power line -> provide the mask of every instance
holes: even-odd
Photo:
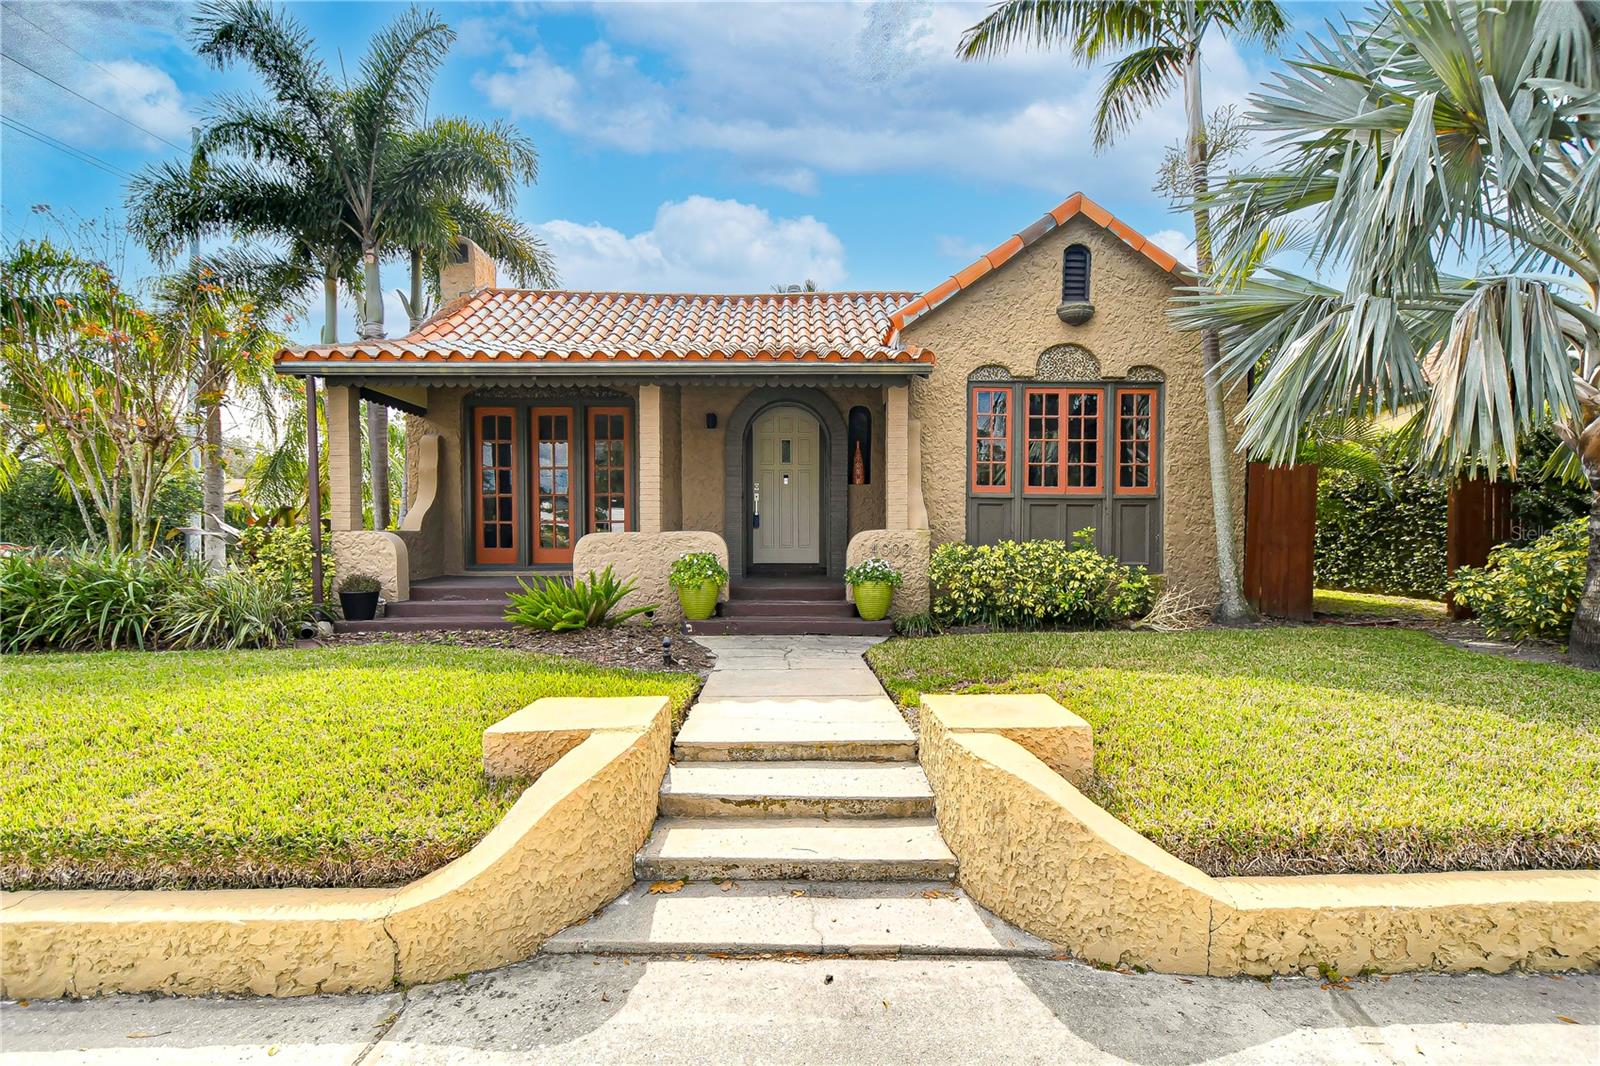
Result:
[[[54,40],[59,44],[126,87],[136,92],[144,92],[140,88],[84,53],[48,28],[40,25],[21,12],[20,5],[14,4],[8,7],[8,13],[20,19],[33,28]],[[187,121],[188,117],[171,104],[161,100],[160,105],[171,114]]]
[[[173,142],[119,113],[74,90],[26,63],[0,50],[0,57],[10,61],[75,97],[120,120],[151,137],[179,151],[188,151],[184,147]]]
[[[110,163],[39,131],[8,116],[0,116],[0,120],[5,127],[64,153],[75,160],[98,168],[118,178],[129,179],[132,175]]]

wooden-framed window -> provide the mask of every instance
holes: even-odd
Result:
[[[532,432],[533,498],[532,561],[536,565],[571,561],[574,540],[572,506],[573,488],[572,484],[574,413],[571,407],[534,407],[529,411]]]
[[[1011,434],[1012,422],[1011,403],[1012,391],[1010,387],[996,388],[977,387],[972,390],[972,411],[970,488],[973,493],[1009,493],[1011,489]]]
[[[1023,484],[1025,494],[1060,493],[1064,487],[1062,427],[1066,390],[1053,388],[1047,389],[1029,388],[1024,390],[1025,415],[1024,434],[1024,453],[1025,473]]]
[[[1064,492],[1071,494],[1099,494],[1103,491],[1102,476],[1103,457],[1102,453],[1103,425],[1102,411],[1103,393],[1097,389],[1061,389],[1065,414],[1065,432],[1063,438]]]
[[[1154,388],[1120,389],[1117,394],[1117,440],[1115,490],[1118,495],[1151,495],[1156,492],[1157,418],[1158,393]]]
[[[476,408],[473,416],[475,521],[473,525],[474,561],[481,564],[515,564],[518,560],[518,496],[520,492],[515,441],[515,409],[507,407]]]
[[[594,407],[588,409],[589,447],[590,530],[594,532],[621,532],[629,529],[629,452],[631,441],[630,411],[623,407]]]
[[[1063,258],[1062,289],[1062,303],[1086,303],[1090,301],[1090,283],[1091,255],[1088,248],[1080,244],[1074,244],[1065,250]]]

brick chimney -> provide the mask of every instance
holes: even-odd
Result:
[[[493,259],[471,240],[463,237],[458,239],[454,248],[441,265],[439,283],[442,302],[447,303],[461,296],[497,286],[496,267]]]

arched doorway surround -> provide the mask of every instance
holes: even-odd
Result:
[[[822,433],[821,464],[821,502],[822,558],[827,576],[842,578],[848,536],[847,467],[846,453],[847,429],[842,415],[827,396],[813,389],[771,387],[755,389],[739,403],[730,417],[725,438],[725,494],[724,511],[731,577],[737,578],[746,574],[751,556],[751,491],[752,485],[751,424],[760,413],[772,407],[786,404],[803,408],[817,417]]]

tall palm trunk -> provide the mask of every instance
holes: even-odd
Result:
[[[1589,536],[1585,583],[1569,636],[1569,652],[1574,662],[1585,666],[1600,667],[1600,476],[1590,476],[1590,483],[1593,493],[1588,524]],[[1600,439],[1594,443],[1595,450],[1600,450]]]
[[[1222,622],[1236,622],[1250,617],[1251,611],[1242,594],[1240,574],[1235,551],[1234,525],[1228,445],[1221,384],[1219,376],[1220,346],[1217,332],[1209,329],[1202,332],[1201,341],[1211,489],[1220,592],[1216,616]],[[1188,129],[1187,149],[1197,207],[1193,211],[1196,241],[1196,266],[1201,277],[1206,278],[1212,265],[1208,210],[1198,204],[1208,188],[1207,164],[1208,160],[1198,50],[1197,46],[1187,52],[1184,68],[1185,105]]]
[[[203,498],[203,520],[202,557],[208,570],[217,571],[224,569],[226,564],[226,543],[222,528],[222,520],[225,509],[225,472],[223,458],[222,406],[219,398],[208,401],[204,426],[205,443],[202,480]]]
[[[321,343],[330,345],[337,342],[337,291],[338,277],[331,266],[323,276],[324,321],[321,333]]]
[[[414,333],[423,320],[423,254],[421,248],[411,248],[410,253],[410,287],[408,313],[409,317],[409,329]],[[403,527],[408,511],[410,484],[410,443],[408,434],[406,445],[402,452],[401,484],[398,505],[398,521]]]
[[[368,461],[374,530],[383,530],[389,527],[389,503],[388,408],[369,400],[366,404],[366,423],[368,442]],[[364,340],[384,337],[384,310],[377,247],[371,246],[363,251],[364,291],[364,311],[360,334]]]

